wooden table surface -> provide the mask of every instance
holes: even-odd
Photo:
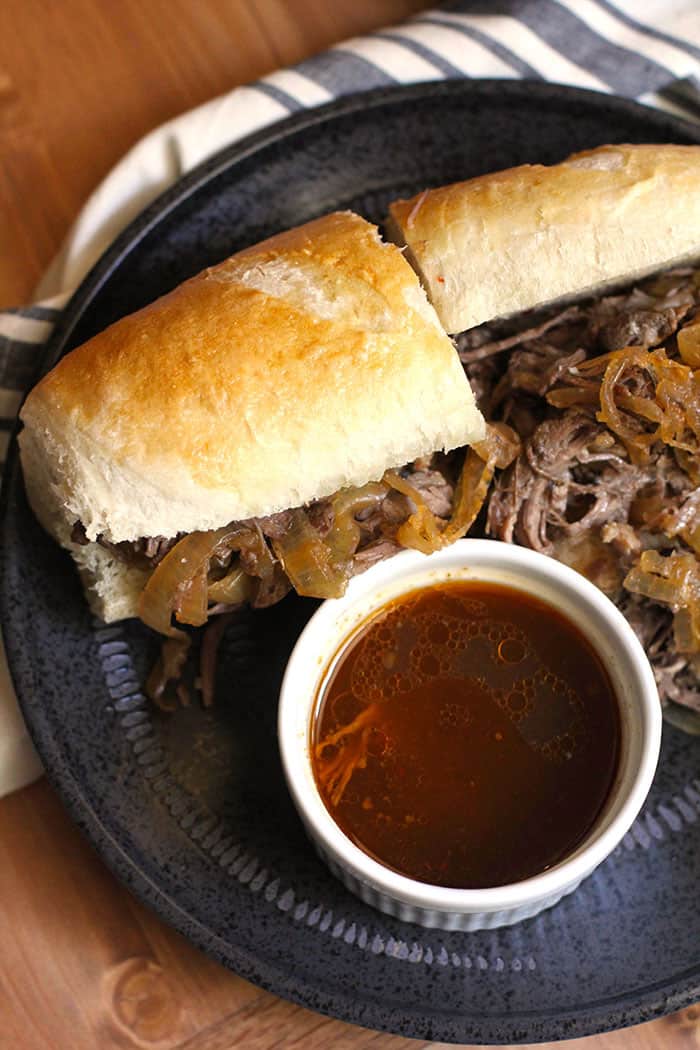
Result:
[[[0,0],[0,306],[25,303],[90,191],[137,138],[161,122],[239,84],[303,58],[339,40],[396,20],[429,5],[417,0],[45,0]],[[157,1050],[266,1050],[270,1048],[408,1050],[429,1044],[376,1033],[316,1015],[259,990],[202,955],[137,902],[117,883],[72,825],[45,779],[0,802],[0,1050],[111,1050],[147,1047]],[[636,1028],[570,1042],[571,1050],[686,1050],[700,1047],[700,1007]]]

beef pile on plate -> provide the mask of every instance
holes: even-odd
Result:
[[[618,604],[637,632],[651,660],[668,717],[688,730],[700,730],[700,299],[700,270],[679,267],[622,293],[473,329],[457,337],[460,355],[485,418],[509,424],[523,441],[518,459],[498,475],[488,494],[486,534],[552,555],[584,573]]]

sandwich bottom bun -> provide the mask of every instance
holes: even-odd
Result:
[[[77,544],[71,538],[72,527],[51,495],[51,469],[35,433],[25,429],[19,436],[27,495],[33,510],[44,529],[58,541],[72,556],[78,569],[85,594],[92,612],[106,623],[137,616],[139,597],[149,575],[147,571],[127,565],[97,543]]]
[[[140,595],[149,576],[148,572],[125,564],[97,544],[90,544],[83,546],[71,544],[70,551],[77,565],[83,586],[91,611],[100,619],[106,623],[137,616]]]

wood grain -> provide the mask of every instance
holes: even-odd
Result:
[[[202,102],[289,63],[296,62],[344,38],[396,21],[428,5],[418,0],[257,0],[46,0],[2,0],[0,8],[0,307],[25,302],[90,192],[131,145],[156,125]]]
[[[221,968],[164,925],[116,882],[68,819],[52,789],[44,780],[0,802],[0,1050],[131,1050],[140,1046],[159,1050],[326,1050],[425,1050],[443,1045],[379,1034],[324,1017],[274,997]],[[636,1028],[569,1042],[570,1050],[697,1050],[700,1046],[700,1010],[692,1007],[682,1013]]]
[[[148,130],[180,112],[280,66],[296,62],[334,42],[396,20],[429,5],[418,0],[29,0],[0,0],[0,306],[25,302],[89,193],[124,152]],[[436,1045],[380,1034],[326,1018],[278,999],[219,967],[163,924],[115,881],[68,819],[50,786],[43,781],[0,802],[0,1050],[210,1050],[292,1048],[307,1050],[418,1050]],[[693,1009],[634,1029],[567,1043],[574,1050],[700,1050],[700,1009]]]

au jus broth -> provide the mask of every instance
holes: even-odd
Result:
[[[599,817],[616,775],[620,746],[620,719],[617,698],[601,660],[579,629],[555,609],[527,593],[504,586],[475,582],[447,582],[401,596],[368,620],[342,650],[318,696],[311,728],[312,766],[323,802],[342,831],[368,855],[409,878],[443,887],[480,888],[510,884],[545,871],[575,850]]]

